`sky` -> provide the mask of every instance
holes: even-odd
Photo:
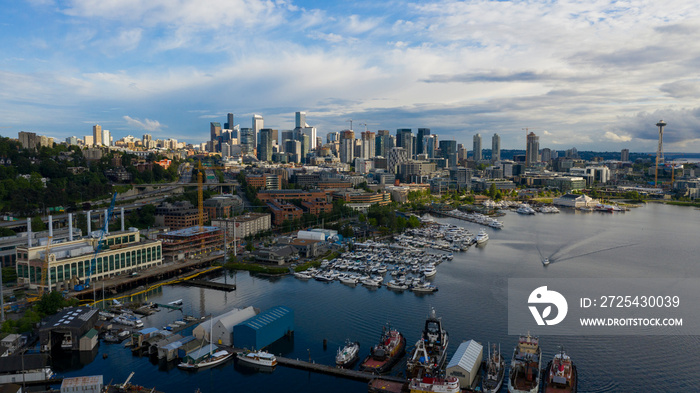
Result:
[[[540,148],[614,151],[655,152],[660,118],[668,124],[664,133],[664,151],[700,152],[700,9],[693,1],[538,1],[409,1],[107,0],[0,0],[0,135],[16,138],[20,130],[60,138],[89,135],[95,123],[110,131],[115,138],[150,133],[156,139],[172,138],[193,143],[207,141],[212,120],[223,124],[229,111],[241,127],[250,127],[252,114],[263,115],[266,128],[293,129],[295,111],[306,111],[307,123],[318,128],[320,136],[352,127],[356,131],[405,128],[429,128],[442,139],[454,139],[471,149],[474,134],[481,134],[484,148],[490,148],[492,134],[500,134],[502,149],[525,149],[525,127],[540,136]]]

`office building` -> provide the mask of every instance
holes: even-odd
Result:
[[[221,124],[218,122],[211,122],[210,125],[210,141],[218,140],[221,134]]]
[[[309,127],[307,123],[306,122],[306,112],[296,112],[295,115],[295,128],[302,128]]]
[[[430,129],[428,128],[418,128],[417,132],[415,154],[424,154],[426,153],[425,148],[425,137],[430,135]]]
[[[355,138],[353,130],[345,130],[341,132],[340,139],[340,152],[339,157],[341,162],[351,164],[354,160],[354,154]]]
[[[482,144],[481,135],[477,133],[477,134],[474,135],[473,140],[473,158],[475,162],[479,162],[483,159],[482,154]]]
[[[235,125],[234,120],[234,116],[232,113],[228,113],[227,116],[227,123],[226,123],[224,128],[229,129],[233,129]]]
[[[94,125],[93,128],[93,140],[94,146],[100,146],[104,140],[102,131],[102,127],[99,125]]]
[[[500,136],[496,133],[495,133],[492,138],[492,153],[491,158],[492,162],[495,162],[500,161],[501,157],[500,156],[501,147]]]
[[[424,154],[426,154],[429,159],[435,158],[435,151],[437,147],[437,135],[427,135],[425,136],[424,137],[423,143],[424,149]]]
[[[297,140],[291,139],[287,139],[284,143],[284,151],[289,154],[290,154],[289,158],[289,162],[293,162],[298,163],[301,161],[302,153],[302,149],[301,142]]]
[[[260,115],[254,115],[252,119],[252,127],[254,134],[254,145],[253,147],[257,149],[257,145],[259,141],[259,134],[260,130],[264,127],[263,122],[264,124],[263,117]]]
[[[534,134],[534,132],[530,132],[527,136],[526,155],[526,167],[529,167],[535,163],[539,162],[539,137]]]
[[[452,140],[444,140],[439,142],[439,147],[441,152],[441,156],[446,160],[445,166],[449,168],[453,167],[457,165],[457,145],[456,141]]]
[[[404,148],[400,147],[394,147],[388,151],[387,158],[387,168],[390,173],[394,174],[398,174],[398,168],[400,164],[409,160],[408,153]]]
[[[272,161],[272,141],[273,131],[277,131],[270,129],[264,128],[260,130],[260,143],[257,150],[257,156],[260,161]]]
[[[376,142],[375,137],[376,139],[375,133],[370,131],[366,131],[361,133],[361,154],[360,158],[367,159],[373,158],[375,155]]]
[[[240,138],[241,152],[244,154],[252,154],[255,150],[255,134],[253,128],[240,128]]]
[[[411,129],[397,129],[396,136],[396,146],[404,148],[407,153],[409,158],[412,158],[414,154],[414,136],[412,133]]]
[[[111,140],[112,142],[112,138],[109,130],[103,130],[102,133],[103,140],[102,141],[102,145],[105,146],[110,146],[112,145]]]
[[[552,150],[549,148],[543,148],[541,154],[541,160],[542,162],[549,163],[552,159]]]

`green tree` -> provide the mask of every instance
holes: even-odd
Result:
[[[47,225],[43,222],[41,217],[39,216],[34,216],[31,221],[32,231],[34,232],[43,231],[47,230]]]

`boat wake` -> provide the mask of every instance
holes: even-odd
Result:
[[[630,244],[620,245],[602,249],[577,255],[569,256],[562,258],[557,258],[555,259],[551,257],[549,259],[550,263],[556,263],[565,261],[585,256],[616,249],[630,247],[640,243],[632,243]]]

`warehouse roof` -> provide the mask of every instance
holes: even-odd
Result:
[[[291,309],[284,306],[277,306],[266,311],[242,323],[238,326],[244,325],[256,330],[258,330],[271,323],[275,321],[280,319],[286,315],[293,313]]]
[[[479,355],[483,349],[482,345],[473,340],[468,340],[470,341],[462,342],[451,359],[447,366],[447,369],[455,366],[459,366],[465,370],[472,370],[479,359]]]

